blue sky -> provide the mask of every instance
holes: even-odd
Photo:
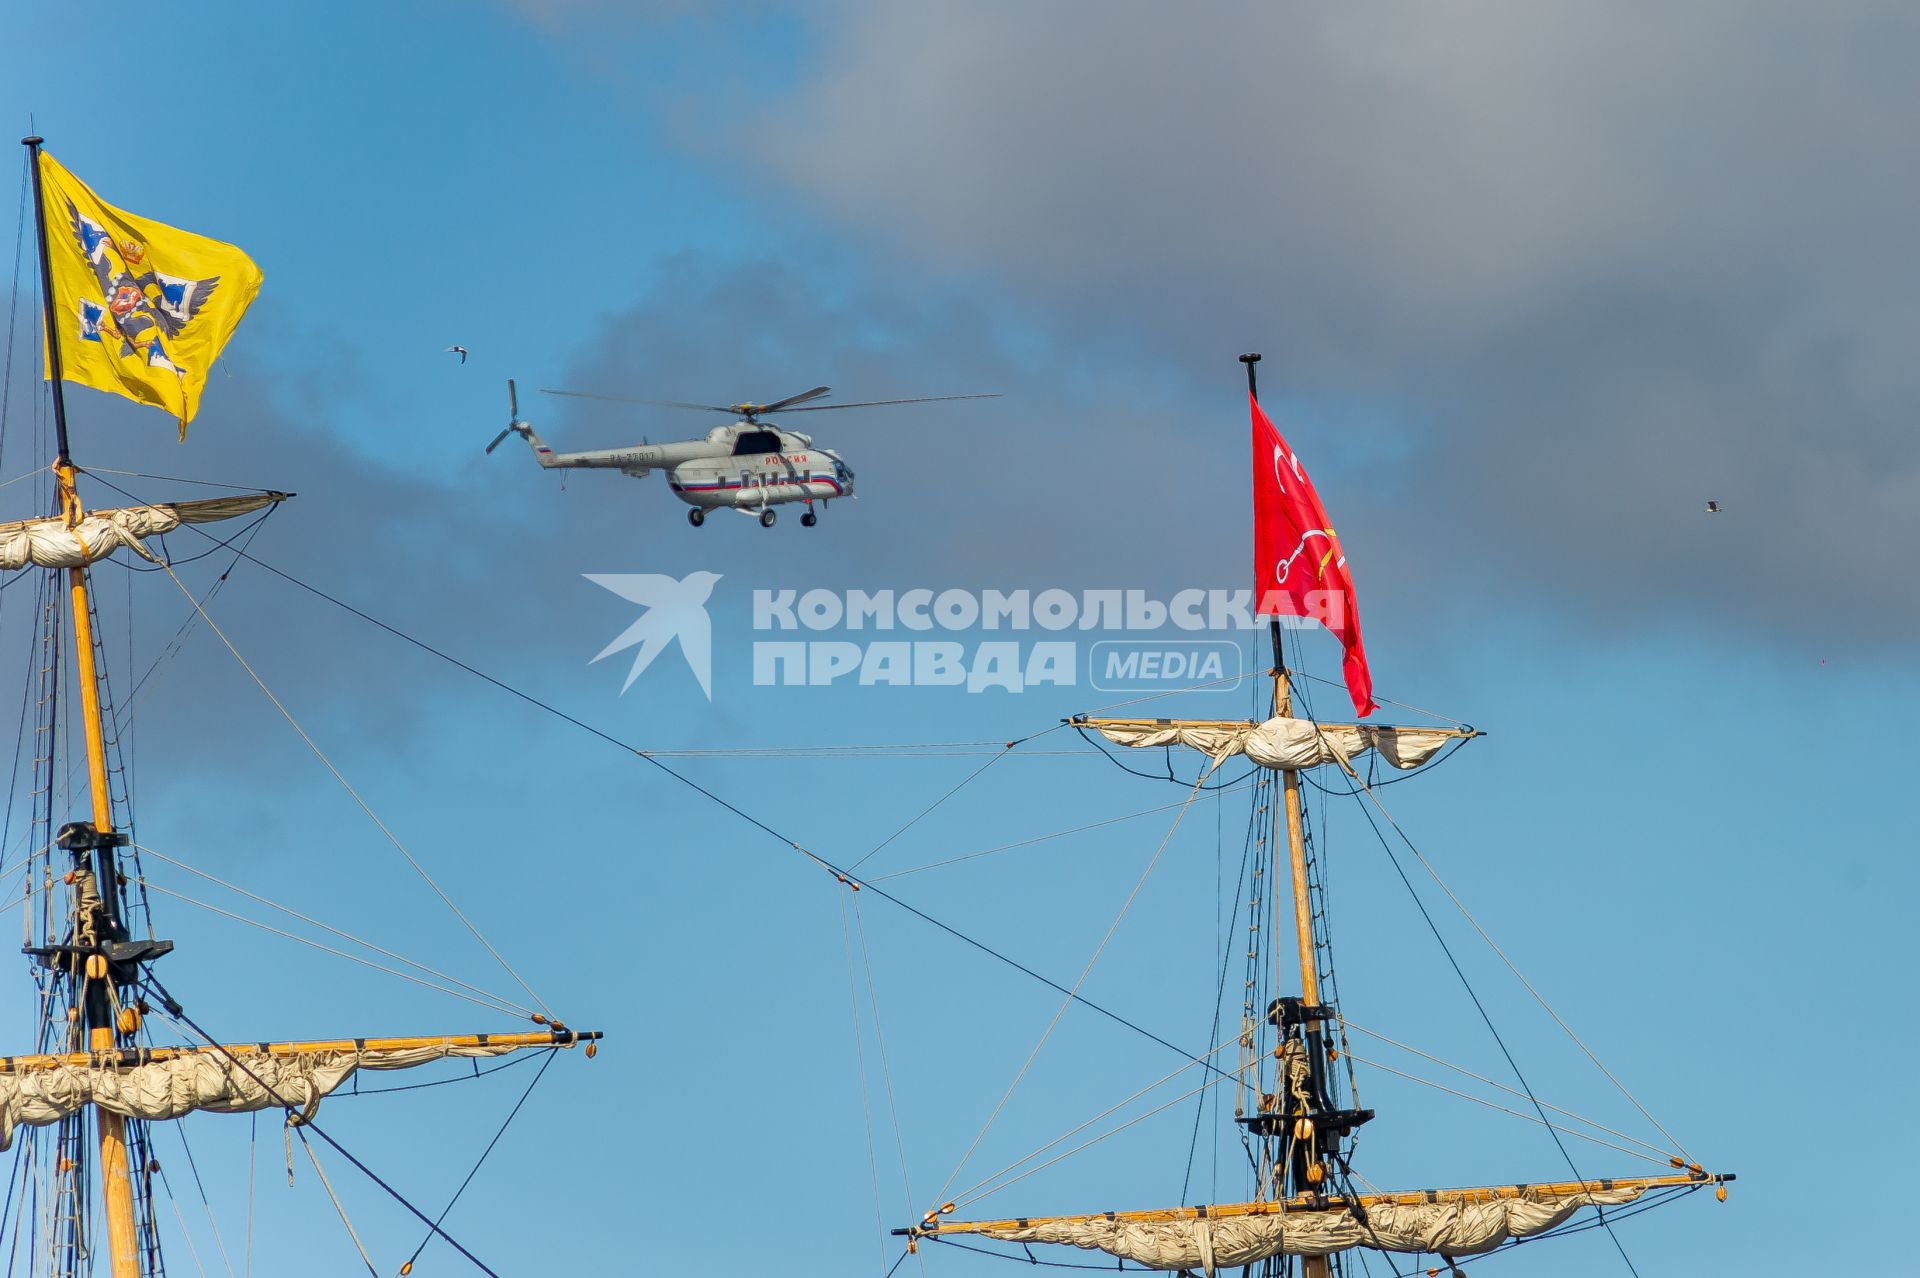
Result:
[[[1313,470],[1353,561],[1379,691],[1489,730],[1452,762],[1381,797],[1528,977],[1696,1156],[1742,1176],[1724,1208],[1700,1196],[1621,1228],[1639,1273],[1736,1271],[1778,1261],[1777,1221],[1831,1156],[1791,1112],[1808,1095],[1868,1117],[1847,1133],[1850,1201],[1889,1212],[1908,1161],[1912,859],[1881,736],[1920,708],[1904,651],[1917,616],[1904,562],[1915,528],[1912,174],[1887,121],[1911,119],[1913,22],[1897,7],[1706,7],[1651,19],[1440,5],[1418,13],[1141,7],[621,6],[570,0],[517,6],[199,7],[125,34],[12,5],[0,108],[114,203],[246,246],[267,278],[184,447],[156,414],[80,389],[68,396],[82,464],[300,491],[252,553],[630,743],[659,751],[1014,740],[1119,698],[1084,685],[1009,692],[752,685],[754,590],[1238,588],[1248,555],[1241,350],[1263,349],[1262,396]],[[495,1269],[685,1267],[764,1256],[797,1274],[886,1271],[892,1227],[927,1207],[1056,1009],[1057,995],[864,892],[857,900],[793,850],[619,751],[244,563],[209,611],[413,853],[568,1022],[610,1033],[598,1059],[558,1058],[447,1225]],[[153,849],[504,994],[512,982],[418,881],[202,625],[158,671],[132,729],[141,840]],[[718,517],[696,533],[658,479],[539,474],[515,448],[479,451],[505,420],[505,378],[551,443],[596,448],[710,423],[532,394],[541,385],[723,403],[831,384],[842,399],[998,390],[996,401],[798,420],[853,461],[862,491],[810,530]],[[200,1022],[233,1039],[506,1027],[479,1010],[159,895],[169,983]],[[883,882],[888,891],[1061,982],[1077,976],[1169,828],[1167,813]],[[1233,794],[1189,811],[1088,981],[1086,994],[1178,1044],[1202,1044],[1246,815]],[[1348,1015],[1503,1082],[1503,1063],[1356,809],[1332,805],[1323,827]],[[677,756],[671,765],[833,861],[858,860],[984,763],[984,757]],[[1180,801],[1179,788],[1126,776],[1057,730],[1009,754],[874,856],[876,876]],[[1358,1165],[1380,1185],[1553,1179],[1565,1166],[1537,1128],[1382,1075],[1361,1076],[1374,1123]],[[530,1074],[324,1106],[328,1129],[424,1205],[445,1202]],[[968,1167],[979,1174],[1032,1150],[1172,1067],[1164,1048],[1070,1011]],[[982,1203],[1012,1214],[1172,1203],[1194,1115],[1183,1104]],[[1643,1138],[1654,1136],[1422,881],[1419,885],[1538,1093]],[[712,703],[671,652],[621,696],[627,658],[589,661],[635,614],[581,574],[716,572]],[[279,1134],[258,1124],[255,1263],[263,1273],[337,1273],[358,1261],[303,1157],[289,1191]],[[160,657],[189,607],[163,575],[98,574],[127,683]],[[250,1121],[207,1116],[187,1128],[228,1251],[245,1229]],[[327,1167],[383,1271],[411,1254],[417,1229],[335,1158]],[[218,1250],[171,1132],[158,1147],[207,1273]],[[0,480],[32,469],[34,397],[15,377]],[[1591,1233],[1555,1245],[1560,1273],[1619,1273],[1613,1247]],[[1201,692],[1157,713],[1246,715],[1258,691]],[[181,869],[151,865],[155,886],[264,918]],[[22,656],[28,609],[0,595],[0,640]],[[995,1272],[996,1262],[937,1251],[927,1273]],[[1225,1139],[1201,1184],[1242,1193]],[[1583,1172],[1636,1171],[1608,1150],[1575,1147]],[[1308,672],[1337,671],[1332,640],[1304,635]],[[1892,1242],[1849,1242],[1857,1267],[1894,1264]],[[180,571],[204,590],[227,564],[212,556]]]

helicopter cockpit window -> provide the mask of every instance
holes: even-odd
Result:
[[[739,456],[778,452],[782,449],[780,438],[776,432],[761,430],[757,431],[745,431],[737,436],[732,455]]]

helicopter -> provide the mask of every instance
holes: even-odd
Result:
[[[636,478],[664,469],[670,490],[690,507],[687,520],[695,527],[703,525],[710,510],[729,509],[756,516],[763,528],[776,524],[775,506],[796,502],[806,505],[799,522],[810,528],[818,523],[817,502],[822,510],[831,499],[854,496],[855,474],[836,450],[816,446],[811,436],[781,429],[760,419],[769,413],[858,408],[965,399],[996,398],[997,394],[955,395],[830,404],[811,404],[832,392],[824,385],[770,403],[744,402],[726,406],[640,399],[543,388],[546,394],[722,413],[735,417],[731,424],[713,427],[704,438],[584,452],[555,453],[519,414],[515,381],[508,379],[511,419],[485,450],[489,455],[512,433],[525,438],[541,468],[610,468]]]

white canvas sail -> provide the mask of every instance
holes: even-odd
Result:
[[[99,561],[125,546],[151,562],[159,562],[143,543],[144,538],[168,533],[181,525],[218,521],[247,515],[286,498],[292,494],[271,492],[238,496],[90,511],[73,527],[61,515],[0,523],[0,571],[27,567],[68,568]]]
[[[1143,720],[1085,720],[1082,726],[1091,727],[1116,744],[1132,747],[1186,746],[1217,760],[1241,754],[1257,765],[1272,769],[1298,770],[1346,760],[1350,762],[1371,749],[1394,768],[1409,770],[1421,766],[1450,742],[1475,734],[1469,729],[1438,729],[1348,724],[1322,724],[1300,718],[1276,717],[1261,723],[1221,721]]]
[[[1285,1211],[1267,1209],[1249,1214],[1131,1213],[966,1224],[963,1231],[1008,1242],[1060,1244],[1098,1251],[1151,1268],[1208,1272],[1255,1263],[1275,1255],[1322,1256],[1355,1248],[1462,1256],[1489,1251],[1512,1239],[1533,1236],[1559,1226],[1585,1206],[1614,1206],[1633,1202],[1650,1187],[1646,1181],[1583,1186],[1569,1193],[1519,1187],[1509,1196],[1413,1202],[1372,1202],[1364,1207],[1364,1217],[1345,1207]],[[953,1232],[955,1227],[944,1224],[930,1233]]]
[[[487,1044],[449,1041],[414,1047],[330,1050],[281,1053],[251,1049],[189,1052],[125,1068],[71,1063],[0,1073],[0,1152],[11,1147],[17,1126],[48,1126],[92,1104],[127,1118],[168,1121],[196,1111],[238,1113],[287,1106],[311,1115],[318,1102],[360,1071],[406,1069],[449,1058],[490,1058],[520,1049],[526,1043]]]

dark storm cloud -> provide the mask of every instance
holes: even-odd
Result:
[[[1115,370],[1111,348],[1041,357],[1000,335],[997,319],[964,293],[933,293],[917,281],[856,283],[858,272],[760,261],[730,264],[682,254],[641,282],[634,307],[599,324],[562,382],[578,389],[715,403],[780,397],[825,382],[841,400],[998,391],[1004,399],[792,416],[782,422],[842,450],[860,476],[860,499],[831,506],[818,529],[802,529],[791,506],[773,531],[723,511],[696,531],[658,472],[639,480],[605,472],[543,473],[517,438],[485,457],[481,448],[506,419],[504,398],[455,450],[437,457],[383,447],[411,429],[392,409],[366,401],[367,379],[344,357],[266,367],[259,353],[299,348],[278,340],[283,317],[266,298],[212,383],[184,446],[165,417],[112,396],[70,388],[75,454],[83,466],[298,491],[249,546],[255,556],[457,656],[631,738],[682,745],[742,732],[749,699],[729,694],[695,717],[645,718],[638,712],[674,685],[673,670],[617,698],[626,658],[587,662],[634,617],[631,605],[583,581],[581,573],[722,573],[714,604],[721,676],[746,680],[749,603],[753,589],[1191,585],[1178,506],[1141,511],[1125,541],[1160,553],[1088,556],[1111,541],[1102,477],[1114,459],[1156,437],[1171,406],[1163,387]],[[216,621],[323,741],[371,743],[400,755],[472,708],[493,731],[526,708],[256,567],[241,563],[211,609]],[[204,625],[143,698],[140,715],[207,744],[195,764],[269,772],[301,749]],[[546,396],[522,382],[521,412],[561,451],[699,436],[730,417]],[[138,579],[134,664],[143,671],[191,610],[162,573]],[[124,502],[111,483],[149,501],[211,494],[191,484],[104,472],[85,487],[95,506]],[[218,551],[179,570],[195,591],[206,589],[232,556]],[[1234,585],[1244,522],[1224,545],[1234,566],[1208,567],[1198,585]],[[211,543],[184,528],[165,540],[176,560],[203,555]],[[30,468],[27,437],[14,434],[3,459],[8,478]],[[1221,468],[1235,466],[1242,444],[1233,431],[1213,442]],[[9,517],[39,508],[26,483],[7,491]],[[121,606],[120,569],[99,570],[107,606]],[[270,744],[265,750],[232,733],[237,709]],[[25,387],[16,389],[15,421],[30,420]]]
[[[699,135],[728,142],[836,221],[873,238],[894,266],[990,278],[1038,316],[1054,350],[1088,333],[1130,372],[1077,404],[1083,417],[1125,416],[1110,394],[1161,367],[1209,388],[1232,376],[1231,354],[1264,345],[1269,394],[1293,400],[1295,441],[1320,462],[1324,487],[1391,498],[1346,519],[1348,543],[1398,588],[1430,581],[1429,607],[1471,596],[1541,601],[1567,617],[1634,616],[1766,635],[1774,625],[1833,628],[1885,642],[1920,620],[1897,576],[1905,548],[1920,540],[1920,459],[1911,427],[1920,403],[1911,351],[1920,337],[1919,171],[1906,135],[1920,98],[1910,67],[1920,50],[1920,21],[1908,6],[1737,4],[1576,9],[1515,3],[1372,7],[1136,5],[843,6],[819,25],[816,57],[791,95]],[[1165,483],[1186,482],[1182,438],[1200,409],[1231,417],[1224,395],[1164,416]],[[1125,501],[1128,463],[1081,458],[1081,482]],[[1133,501],[1192,505],[1157,482]]]
[[[568,377],[572,388],[705,403],[772,399],[826,383],[839,401],[993,392],[1001,399],[787,415],[778,421],[842,452],[858,475],[858,500],[833,504],[818,530],[740,535],[747,521],[721,514],[689,541],[681,508],[656,474],[636,485],[605,474],[576,477],[575,491],[620,503],[641,535],[635,550],[652,545],[671,563],[691,555],[734,574],[733,586],[942,587],[1194,584],[1187,502],[1157,500],[1146,476],[1162,458],[1169,420],[1186,415],[1150,369],[1130,370],[1131,350],[1093,337],[1077,347],[1037,344],[1016,333],[974,293],[934,287],[913,274],[873,280],[843,261],[725,265],[683,255],[664,264],[639,304],[604,323]],[[697,437],[729,417],[539,395],[527,405],[555,448],[600,448],[634,440]],[[1241,431],[1209,427],[1193,441],[1195,465],[1230,475],[1236,497],[1244,486]],[[1204,571],[1201,585],[1236,583],[1246,516],[1234,509],[1231,562]]]

